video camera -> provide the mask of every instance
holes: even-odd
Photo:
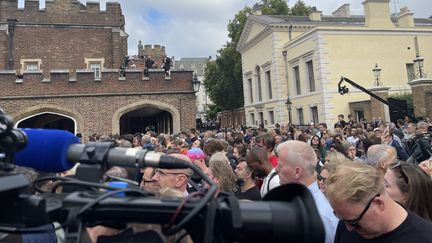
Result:
[[[324,228],[313,199],[308,189],[300,184],[293,184],[281,186],[271,190],[260,202],[239,201],[232,195],[219,192],[216,184],[211,180],[194,164],[169,156],[147,151],[142,149],[119,148],[110,143],[99,143],[79,144],[74,135],[64,131],[54,130],[26,129],[21,130],[13,128],[12,119],[0,109],[0,154],[4,154],[0,161],[0,205],[3,211],[0,220],[0,232],[11,234],[23,234],[46,232],[39,227],[57,221],[67,233],[78,231],[87,224],[134,223],[163,225],[162,232],[166,235],[173,235],[184,229],[194,242],[324,242]],[[71,178],[52,176],[36,180],[32,185],[41,195],[32,195],[25,192],[30,185],[29,181],[21,174],[14,171],[15,164],[28,166],[41,170],[50,170],[55,173],[73,167],[75,162],[101,168],[105,168],[111,165],[164,168],[190,168],[204,179],[210,188],[204,192],[193,193],[183,199],[159,198],[139,188],[118,188],[102,184],[88,182]],[[83,189],[70,193],[56,193],[58,186],[74,185]],[[47,180],[55,182],[48,192],[40,189],[40,183]],[[80,241],[80,236],[69,234],[66,239]],[[123,242],[133,242],[130,237]],[[139,237],[144,235],[137,234],[132,237]]]

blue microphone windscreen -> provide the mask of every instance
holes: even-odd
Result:
[[[29,167],[39,171],[56,173],[66,171],[72,168],[75,164],[67,160],[67,152],[70,145],[73,144],[79,143],[79,139],[72,133],[62,130],[36,129],[21,129],[28,137],[28,141],[26,147],[15,154],[15,164],[21,166]]]

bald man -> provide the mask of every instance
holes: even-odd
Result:
[[[185,196],[188,195],[187,188],[189,180],[192,174],[193,174],[191,169],[163,169],[159,168],[155,170],[155,174],[152,178],[154,181],[154,186],[163,189],[168,187],[182,192]],[[169,155],[192,163],[188,156],[181,154],[171,154]]]

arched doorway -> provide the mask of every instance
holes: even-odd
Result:
[[[159,133],[166,133],[170,134],[173,130],[173,118],[170,112],[158,108],[154,106],[148,106],[130,111],[124,114],[120,118],[120,134],[125,134],[144,133],[150,130]]]
[[[16,127],[21,128],[35,128],[52,129],[56,129],[65,130],[70,132],[76,135],[76,121],[71,117],[56,113],[48,112],[42,112],[44,113],[39,113],[22,119],[16,122]]]

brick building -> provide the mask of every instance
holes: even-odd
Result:
[[[124,30],[125,20],[119,3],[107,3],[106,10],[101,11],[98,2],[88,2],[84,5],[74,0],[56,0],[46,1],[45,9],[39,9],[39,1],[25,0],[25,8],[19,9],[17,0],[0,0],[0,91],[0,107],[12,116],[18,127],[62,128],[76,133],[80,132],[86,135],[93,133],[127,133],[142,132],[148,127],[154,127],[158,132],[175,133],[195,126],[195,97],[191,83],[193,71],[174,71],[168,79],[162,70],[150,70],[149,78],[143,77],[141,68],[126,70],[126,77],[120,77],[119,70],[127,53],[127,35]],[[145,47],[158,51],[160,47]]]

